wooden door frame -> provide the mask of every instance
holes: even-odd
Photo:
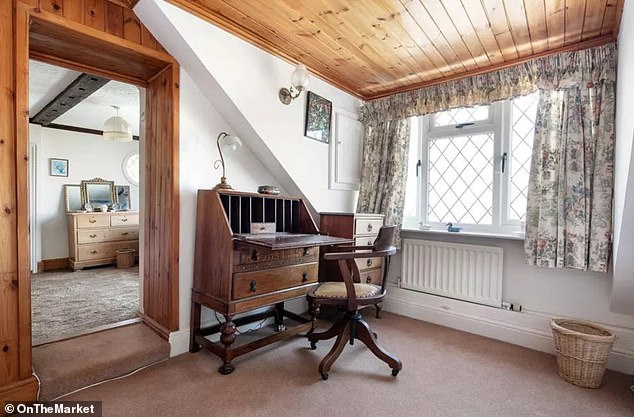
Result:
[[[160,275],[161,285],[153,282],[156,267],[145,268],[143,280],[144,290],[144,320],[167,339],[170,331],[177,330],[179,313],[178,298],[179,189],[178,170],[178,148],[179,66],[176,60],[165,52],[151,49],[41,10],[16,1],[14,52],[15,59],[16,149],[16,204],[18,276],[18,331],[20,363],[19,368],[19,379],[29,378],[31,374],[31,306],[29,210],[28,199],[28,151],[29,147],[28,88],[29,57],[33,57],[50,63],[69,67],[145,87],[149,96],[152,91],[152,82],[163,76],[161,102],[146,105],[146,116],[166,121],[162,133],[148,125],[145,131],[146,146],[161,146],[161,151],[155,153],[159,159],[157,168],[152,165],[157,161],[146,160],[146,172],[158,169],[169,171],[164,177],[146,177],[145,194],[146,205],[155,203],[166,192],[170,200],[161,200],[162,205],[158,209],[159,219],[168,224],[157,224],[156,217],[144,216],[144,237],[152,255],[144,253],[144,266],[158,264],[159,255],[164,258],[163,264],[169,270]],[[104,69],[85,61],[79,52],[76,59],[30,52],[31,26],[36,21],[69,35],[68,39],[91,44],[97,50],[112,52],[120,51],[125,59],[136,56],[140,66],[145,62],[164,63],[164,67],[146,79],[122,70]],[[157,315],[145,308],[151,302],[168,304],[162,313]],[[166,143],[152,143],[155,137],[164,138]],[[111,58],[110,54],[103,53],[105,61]],[[161,237],[168,239],[168,243],[161,243]]]

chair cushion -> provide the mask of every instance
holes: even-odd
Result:
[[[322,298],[347,298],[347,293],[345,283],[341,282],[327,282],[319,285],[314,292],[314,296]],[[360,283],[355,283],[354,286],[357,299],[358,298],[364,298],[374,296],[381,293],[381,287],[372,284]]]

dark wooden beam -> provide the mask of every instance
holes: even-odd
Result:
[[[29,120],[34,123],[46,126],[66,112],[80,103],[107,83],[109,79],[87,73],[83,73],[73,81],[68,86],[33,117]]]
[[[62,130],[83,133],[92,134],[96,135],[101,136],[103,135],[103,131],[99,130],[79,127],[59,124],[51,123],[44,125],[39,123],[35,123],[47,128]],[[139,136],[133,134],[133,140],[139,140]]]

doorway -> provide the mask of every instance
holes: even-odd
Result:
[[[139,233],[140,197],[144,190],[140,177],[140,145],[141,87],[30,59],[29,65],[29,129],[30,155],[29,186],[31,222],[31,250],[32,344],[36,346],[139,321],[140,293],[139,267],[136,261],[139,256]]]

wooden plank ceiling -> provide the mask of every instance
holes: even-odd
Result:
[[[247,0],[168,0],[174,4],[227,30],[286,60],[303,63],[316,75],[363,99],[372,99],[514,64],[535,56],[604,44],[616,39],[624,0]]]

